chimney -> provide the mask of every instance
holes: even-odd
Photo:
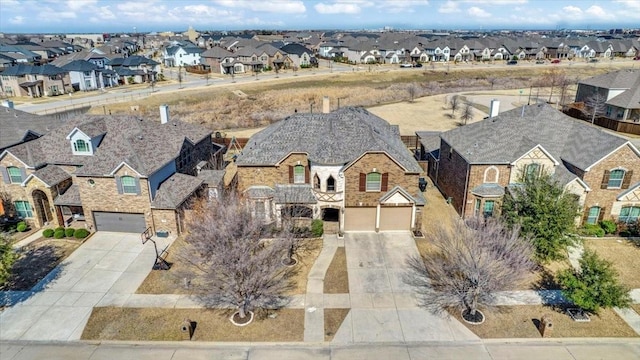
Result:
[[[161,122],[161,124],[166,124],[169,120],[169,106],[165,104],[159,106]]]
[[[500,102],[500,101],[496,99],[492,99],[494,100],[491,100],[490,111],[489,117],[492,118],[497,116],[499,112]]]
[[[323,99],[323,103],[322,112],[326,114],[330,112],[330,100],[328,96],[324,96]]]

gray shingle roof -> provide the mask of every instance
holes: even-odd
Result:
[[[617,89],[631,89],[640,77],[640,70],[628,69],[623,70],[613,71],[579,81],[579,84],[583,84],[610,89],[612,88]]]
[[[33,177],[34,176],[43,181],[46,185],[50,187],[55,185],[67,179],[71,178],[71,175],[61,168],[55,165],[48,165],[39,169],[33,173]]]
[[[510,164],[539,144],[558,161],[564,161],[584,170],[628,141],[627,140],[605,132],[582,121],[571,118],[545,104],[537,104],[501,113],[495,117],[442,133],[441,138],[450,145],[471,164]]]
[[[82,206],[78,185],[73,183],[65,192],[54,199],[54,205],[65,206]]]
[[[159,188],[151,205],[153,208],[166,209],[174,209],[178,207],[203,184],[203,180],[193,176],[179,173],[174,173],[174,174],[161,183]]]
[[[161,125],[159,121],[147,120],[128,115],[126,116],[82,116],[70,120],[38,139],[14,146],[6,149],[28,165],[36,168],[46,164],[65,164],[83,166],[76,171],[77,176],[103,176],[108,174],[124,161],[142,176],[148,176],[177,157],[185,141],[197,143],[211,135],[211,131],[195,125],[173,120]],[[70,142],[65,138],[76,127],[89,136],[97,136],[105,134],[93,156],[73,155]]]
[[[39,136],[44,134],[59,126],[66,121],[52,116],[37,115],[14,109],[0,107],[0,150],[22,142],[30,132]]]
[[[223,183],[224,176],[226,171],[224,170],[201,170],[197,177],[203,180],[204,183],[209,187],[216,187]]]
[[[276,184],[275,193],[274,199],[276,204],[314,204],[318,202],[312,190],[311,185],[307,184],[298,184],[282,185]]]
[[[486,183],[481,185],[479,185],[470,191],[474,194],[483,197],[502,197],[505,193],[504,187],[497,184]]]
[[[410,172],[421,172],[422,170],[389,123],[361,108],[346,107],[330,113],[298,113],[272,125],[252,136],[236,161],[239,166],[246,165],[274,165],[291,153],[307,153],[310,161],[322,164],[345,165],[355,160],[367,152],[385,152]]]
[[[265,186],[251,186],[244,192],[248,197],[252,199],[261,198],[269,198],[273,197],[274,193],[274,191],[271,187]]]

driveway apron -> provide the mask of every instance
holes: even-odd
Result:
[[[152,243],[142,244],[138,234],[98,232],[84,243],[29,292],[24,292],[14,301],[14,305],[0,313],[0,340],[27,340],[58,341],[79,340],[94,306],[106,306],[122,303],[133,294],[149,273],[155,260],[155,251]],[[170,240],[160,239],[167,242],[158,246],[166,246]]]
[[[349,283],[351,310],[335,336],[333,341],[338,343],[365,342],[395,342],[477,340],[477,336],[454,318],[435,315],[417,306],[416,299],[411,288],[403,282],[403,275],[407,270],[406,260],[410,256],[419,255],[414,240],[409,232],[391,232],[381,233],[345,233],[345,245]]]

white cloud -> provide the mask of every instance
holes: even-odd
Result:
[[[20,3],[16,0],[0,0],[0,6],[4,8],[9,7],[16,7],[20,5]]]
[[[616,17],[607,12],[602,8],[600,6],[594,5],[586,9],[585,13],[595,17],[598,19],[603,20],[610,20],[615,18]]]
[[[471,16],[480,18],[484,18],[491,17],[492,15],[486,11],[478,7],[477,7],[473,6],[475,7],[470,7],[467,11],[467,13]]]
[[[572,6],[566,6],[562,8],[562,9],[564,13],[567,17],[577,18],[581,18],[583,14],[582,10],[578,7]]]
[[[23,24],[24,22],[24,17],[22,16],[16,16],[8,20],[12,24]]]
[[[458,5],[458,2],[452,1],[453,0],[448,0],[446,3],[442,4],[438,10],[439,13],[454,13],[459,12],[461,11]]]
[[[416,12],[417,8],[421,6],[425,6],[429,5],[429,0],[396,0],[394,1],[380,1],[376,3],[376,7],[386,12],[397,13],[405,12],[410,13]]]
[[[67,2],[67,6],[72,10],[78,10],[94,6],[97,4],[97,0],[68,0]]]
[[[357,14],[361,12],[361,8],[358,4],[354,3],[335,3],[331,4],[319,3],[314,6],[314,7],[317,12],[321,14]]]
[[[245,9],[257,12],[268,12],[272,13],[297,14],[306,12],[306,8],[303,2],[299,0],[294,1],[280,0],[261,1],[257,0],[214,0],[213,2],[216,4],[224,7]]]
[[[462,2],[475,4],[492,5],[498,5],[503,6],[501,5],[520,4],[524,4],[528,2],[528,0],[462,0]]]
[[[116,17],[114,13],[110,10],[109,6],[103,6],[98,8],[96,12],[98,16],[98,18],[110,20],[111,19],[115,19]]]
[[[616,3],[621,4],[630,9],[636,10],[636,11],[640,12],[640,1],[638,0],[615,0],[612,2]]]

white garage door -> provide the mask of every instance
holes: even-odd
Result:
[[[344,231],[375,231],[376,211],[375,207],[354,207],[350,208],[345,208],[344,223]]]
[[[380,218],[380,231],[388,231],[407,230],[411,230],[411,221],[412,207],[381,207]]]
[[[146,229],[146,225],[144,217],[144,214],[125,213],[107,212],[93,212],[95,222],[96,230],[99,231],[125,232],[138,233],[143,233]]]

